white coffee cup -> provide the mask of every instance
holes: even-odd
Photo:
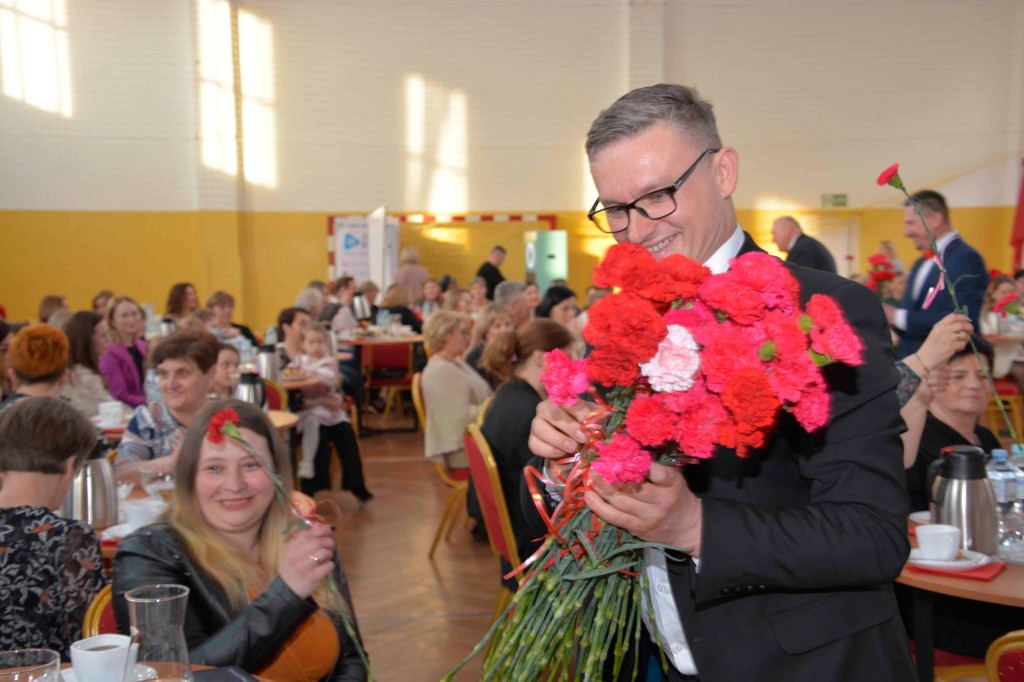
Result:
[[[922,558],[927,560],[942,561],[952,561],[956,558],[960,548],[961,534],[961,529],[955,526],[943,524],[931,524],[918,526],[915,531]]]
[[[99,414],[102,427],[119,427],[122,421],[123,413],[122,403],[118,401],[107,401],[99,403]]]
[[[118,634],[102,634],[74,642],[70,648],[72,666],[78,682],[108,682],[122,679],[131,648],[131,637]]]

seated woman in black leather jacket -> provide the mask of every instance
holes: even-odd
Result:
[[[129,618],[124,593],[136,587],[161,583],[181,584],[190,588],[184,630],[191,662],[218,667],[232,665],[281,682],[296,680],[365,681],[367,676],[355,647],[345,633],[339,618],[319,606],[325,603],[325,577],[333,573],[351,623],[355,624],[348,587],[329,527],[320,526],[287,535],[288,515],[276,502],[270,478],[237,441],[226,437],[222,443],[212,443],[207,437],[208,423],[221,408],[232,407],[239,415],[239,430],[259,456],[292,487],[287,449],[262,412],[250,404],[232,401],[213,405],[198,415],[186,433],[175,471],[177,483],[168,520],[139,530],[121,541],[113,566],[114,609],[120,632],[129,632]]]

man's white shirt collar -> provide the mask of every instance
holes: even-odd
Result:
[[[744,234],[738,223],[731,237],[719,247],[710,258],[705,261],[704,265],[709,268],[712,274],[720,274],[729,270],[729,262],[738,255],[745,239]]]
[[[959,233],[955,229],[945,234],[935,240],[938,251],[937,253],[941,255],[943,251],[950,242],[959,237]]]

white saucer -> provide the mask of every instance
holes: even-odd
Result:
[[[153,680],[157,679],[157,674],[155,669],[149,666],[141,664],[136,664],[134,669],[135,679],[140,681],[145,680]],[[60,676],[61,682],[79,682],[73,668],[68,668],[60,671]]]
[[[990,563],[991,559],[986,554],[970,550],[960,550],[963,557],[952,561],[929,560],[921,557],[921,551],[918,547],[912,550],[907,563],[917,567],[948,571],[967,571]]]
[[[910,521],[919,524],[929,524],[932,522],[930,512],[926,510],[912,513],[908,517]]]

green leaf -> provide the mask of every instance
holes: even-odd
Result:
[[[773,359],[777,351],[775,344],[771,341],[767,341],[758,349],[758,355],[761,361],[768,362]]]
[[[813,359],[815,366],[820,367],[825,366],[833,362],[831,358],[828,355],[819,353],[812,349],[807,350]]]
[[[798,323],[799,327],[804,333],[808,333],[812,330],[813,322],[809,315],[804,314],[799,317]]]

